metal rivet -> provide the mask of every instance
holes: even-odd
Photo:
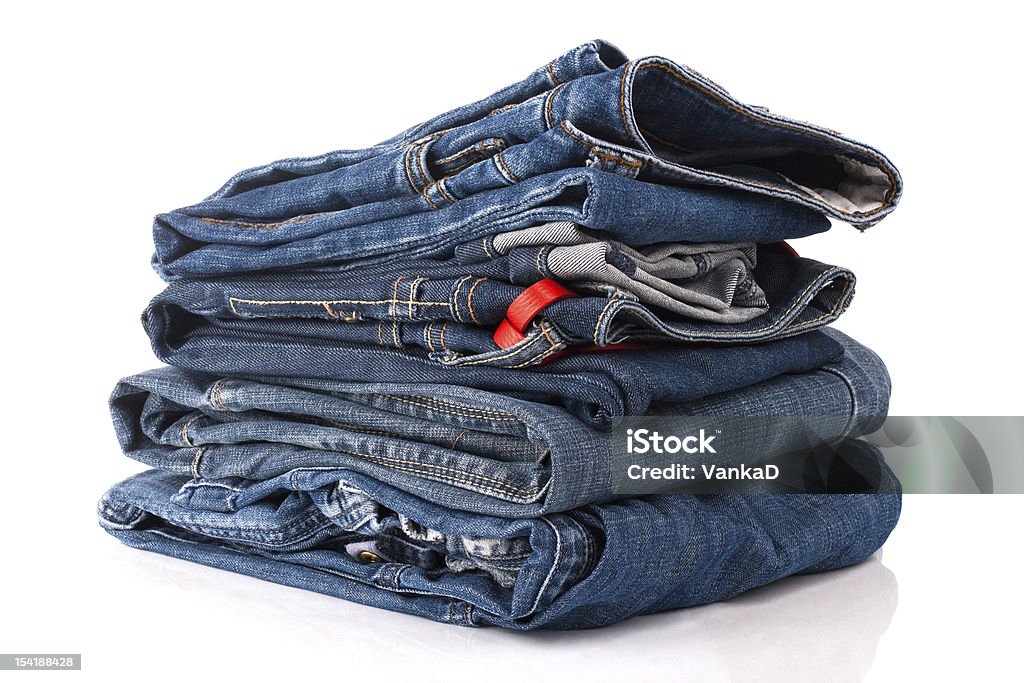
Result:
[[[383,558],[378,555],[374,553],[369,551],[364,550],[359,552],[357,557],[361,561],[369,563],[378,563],[383,562]]]

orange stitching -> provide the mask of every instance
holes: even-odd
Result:
[[[493,141],[485,140],[478,142],[473,146],[455,154],[444,158],[436,162],[437,166],[446,165],[468,154],[475,153],[484,153],[489,149],[494,147],[501,148],[507,146],[507,142],[504,138],[496,137]],[[460,165],[461,169],[465,165]]]
[[[447,350],[445,339],[445,334],[447,323],[446,321],[442,323],[442,327],[440,333],[439,341],[441,346],[443,350]]]
[[[547,71],[551,79],[555,85],[560,85],[561,81],[558,80],[553,71],[551,61],[547,65]]]
[[[591,153],[603,159],[613,161],[617,161],[632,168],[639,168],[643,166],[642,162],[634,160],[629,160],[623,157],[600,151],[595,148],[591,148]]]
[[[337,314],[334,312],[328,303],[324,303],[323,305],[327,312],[330,317],[334,318],[338,318]]]
[[[425,170],[423,162],[423,158],[426,154],[425,150],[428,142],[434,142],[441,137],[440,135],[435,138],[426,140],[419,146],[419,150],[416,155],[417,163],[421,174],[423,178],[424,183],[429,183],[430,179]]]
[[[480,141],[472,146],[454,154],[436,161],[436,165],[441,166],[450,164],[451,162],[473,153],[483,151],[487,146],[486,141]]]
[[[552,111],[553,102],[556,95],[565,85],[560,85],[552,90],[547,97],[545,104],[545,117],[548,130],[554,127],[554,123]]]
[[[422,189],[422,195],[431,207],[431,208],[436,210],[438,208],[430,199],[427,194],[427,190],[430,186],[429,184]]]
[[[696,81],[688,81],[681,76],[673,69],[664,64],[652,63],[638,67],[638,71],[649,68],[657,68],[662,70],[685,85],[694,87],[726,107],[749,119],[757,120],[766,124],[791,130],[798,133],[810,135],[831,143],[836,143],[829,136],[817,131],[804,129],[810,128],[810,124],[806,124],[802,127],[792,123],[770,119],[764,116],[760,118],[734,104]],[[847,212],[835,208],[837,212],[847,215],[869,216],[891,205],[892,197],[895,193],[897,183],[892,173],[883,161],[877,156],[866,150],[856,150],[857,152],[871,158],[879,164],[879,168],[885,173],[890,182],[890,191],[881,206],[866,212]],[[768,187],[777,187],[772,185]]]
[[[472,158],[458,165],[447,170],[447,174],[445,177],[453,175],[485,159],[490,157],[486,155],[483,155],[479,158]]]
[[[442,185],[446,179],[443,178],[435,184],[438,191],[441,195],[447,202],[451,204],[455,203],[453,199],[451,199],[445,191]]]
[[[624,127],[624,131],[634,137],[628,123],[626,115],[625,98],[625,89],[626,81],[629,71],[633,65],[632,60],[626,63],[623,69],[623,74],[620,83],[620,114]]]
[[[519,182],[520,178],[513,173],[508,167],[503,157],[503,152],[499,151],[495,156],[498,162],[511,179],[515,182]]]
[[[540,328],[542,333],[552,347],[556,346],[556,343],[549,335],[547,327],[541,322]]]
[[[424,329],[424,336],[428,350],[435,351],[432,340],[432,327],[434,323],[433,321],[430,321]]]
[[[488,279],[485,277],[481,277],[471,286],[467,298],[467,306],[473,320],[477,325],[481,324],[475,314],[472,304],[472,300],[475,290],[479,284]]]
[[[398,325],[397,320],[392,320],[392,338],[394,343],[394,347],[397,349],[402,347],[399,341],[397,331],[398,333]]]
[[[576,140],[585,145],[592,150],[593,148],[590,142],[578,136],[570,131],[566,125],[565,121],[560,122],[560,127],[569,135]]]
[[[379,343],[381,346],[385,346],[383,339],[382,332],[382,326],[384,321],[382,320],[378,322],[378,327],[377,331]]]

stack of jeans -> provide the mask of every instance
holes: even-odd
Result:
[[[524,629],[594,628],[640,614],[721,600],[791,574],[827,570],[863,561],[880,547],[900,516],[899,484],[879,459],[870,492],[620,495],[609,433],[628,416],[798,416],[885,417],[890,390],[888,373],[876,354],[828,326],[849,306],[855,285],[851,271],[798,256],[785,240],[822,232],[836,219],[866,229],[894,209],[902,189],[898,172],[880,152],[831,131],[742,104],[709,79],[661,57],[628,60],[608,42],[580,46],[489,97],[439,116],[373,147],[284,160],[241,172],[203,202],[155,217],[153,266],[169,284],[143,313],[143,324],[164,367],[122,379],[110,397],[114,426],[125,454],[153,468],[113,486],[98,503],[101,526],[130,546],[444,622]]]

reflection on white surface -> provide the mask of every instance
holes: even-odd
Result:
[[[476,629],[439,624],[423,618],[390,612],[153,554],[125,548],[115,555],[138,580],[176,586],[169,592],[203,604],[204,620],[220,620],[224,628],[238,628],[238,623],[258,634],[273,633],[280,653],[296,649],[344,658],[346,667],[387,659],[387,675],[375,675],[375,680],[407,679],[413,671],[419,680],[460,679],[452,670],[471,671],[486,667],[488,680],[573,680],[578,676],[594,681],[594,671],[607,671],[612,679],[627,675],[633,680],[663,680],[667,677],[701,680],[857,681],[869,670],[879,641],[896,610],[898,590],[896,578],[881,562],[878,555],[857,566],[826,573],[788,578],[721,603],[634,618],[606,628],[583,631],[514,633],[495,628]],[[161,640],[170,645],[175,634],[160,634]],[[144,628],[158,631],[160,623],[156,620]]]

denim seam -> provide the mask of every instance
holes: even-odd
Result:
[[[730,102],[719,93],[715,93],[695,81],[687,81],[675,70],[666,65],[657,63],[650,63],[637,68],[637,72],[650,68],[656,68],[664,71],[677,80],[681,81],[685,85],[691,85],[719,102],[727,108],[749,119],[756,121],[760,118]],[[857,151],[875,160],[890,182],[891,187],[881,206],[866,212],[859,211],[851,212],[835,209],[840,214],[852,216],[870,216],[891,206],[892,200],[895,195],[898,184],[895,177],[884,161],[873,150],[863,149]],[[800,134],[806,134],[831,143],[837,143],[830,136],[814,130],[808,124],[800,125],[793,123],[772,119],[777,117],[761,114],[760,121],[768,125],[791,130]],[[853,146],[847,141],[839,141],[839,144],[849,147]],[[769,184],[768,187],[777,187]]]
[[[478,285],[489,278],[484,277],[479,277],[470,288],[467,297],[466,305],[473,321],[480,327],[481,324],[475,313],[472,303],[474,292]]]
[[[190,468],[193,478],[197,479],[201,478],[199,467],[201,460],[208,446],[204,446],[196,448],[196,452],[191,461]]]
[[[554,99],[556,95],[566,86],[563,84],[554,88],[547,94],[544,109],[545,124],[547,129],[549,130],[554,127],[554,121],[552,112]]]
[[[516,174],[511,171],[506,162],[503,155],[503,151],[500,151],[492,157],[496,160],[496,163],[505,176],[513,183],[522,181]]]
[[[552,62],[548,62],[546,66],[547,71],[548,75],[553,83],[553,85],[560,85],[561,81],[555,76],[552,66]]]
[[[225,385],[228,381],[228,378],[222,378],[213,384],[210,389],[209,396],[209,400],[212,406],[216,409],[223,412],[228,412],[226,407],[223,402],[223,397],[222,392]]]
[[[183,484],[181,488],[197,488],[202,486],[220,488],[231,491],[235,493],[239,493],[243,492],[243,489],[219,482],[204,480],[197,481],[190,481]]]
[[[452,293],[450,305],[457,321],[464,322],[459,306],[459,294],[462,287],[472,276],[467,274],[458,280]]]
[[[409,285],[408,316],[411,321],[414,317],[415,294],[420,284],[428,279],[427,277],[419,276],[412,281]]]
[[[122,509],[112,505],[105,500],[101,500],[98,506],[98,511],[108,526],[117,526],[126,528],[130,528],[146,515],[146,511],[133,505],[127,504],[127,508],[135,511],[129,520],[122,522],[111,518],[111,516],[118,517],[121,510]]]
[[[201,412],[184,422],[180,431],[181,439],[185,446],[194,447],[195,445],[188,436],[188,429],[198,419],[203,416]]]
[[[783,319],[787,316],[799,305],[808,303],[803,299],[822,279],[835,276],[839,271],[831,268],[818,275],[794,300],[787,310],[780,314],[772,324],[755,330],[745,331],[739,334],[729,331],[705,331],[701,335],[714,336],[732,335],[738,338],[747,337],[779,327],[783,325]],[[837,308],[844,301],[845,297],[839,297],[836,303],[830,311],[819,317],[793,326],[782,328],[789,330],[800,329],[834,315]],[[598,343],[597,339],[604,318],[608,308],[617,299],[609,299],[595,325],[594,342]]]
[[[442,137],[446,131],[441,131],[426,138],[418,145],[416,152],[416,157],[417,167],[425,187],[430,184],[431,178],[427,173],[424,164],[424,158],[426,154],[426,149],[427,145],[434,142]]]
[[[505,496],[525,502],[531,501],[541,492],[546,489],[547,485],[541,487],[533,486],[527,488],[519,487],[501,480],[471,472],[432,463],[417,462],[384,456],[362,453],[334,447],[332,451],[347,454],[379,465],[393,471],[411,473],[427,479],[443,481]],[[335,470],[339,467],[303,467],[293,470],[293,474],[302,471]],[[447,474],[431,472],[430,469],[451,473]],[[478,481],[488,482],[483,484]]]
[[[821,370],[837,376],[843,381],[847,388],[851,399],[851,413],[846,432],[848,433],[853,425],[853,419],[859,414],[859,404],[853,382],[847,375],[837,368],[827,366],[823,366]]]
[[[556,346],[552,346],[522,363],[510,366],[511,369],[518,369],[539,363],[560,350],[560,348]]]
[[[236,317],[249,319],[256,316],[246,314],[237,309],[237,304],[245,304],[255,306],[317,305],[326,307],[333,304],[366,305],[389,305],[393,307],[400,303],[408,303],[395,298],[384,300],[334,300],[330,301],[314,300],[265,300],[245,299],[234,297],[229,297],[229,306]],[[416,301],[416,306],[450,306],[450,302],[428,301]],[[355,310],[352,315],[343,318],[348,321],[356,321]]]
[[[482,246],[486,256],[489,258],[494,259],[494,256],[490,250],[489,241],[488,236],[484,236],[482,239]]]
[[[527,342],[523,345],[524,340],[518,342],[508,349],[506,353],[470,361],[458,364],[461,366],[465,366],[487,364],[513,357],[521,354],[539,341],[541,337],[537,336]],[[521,344],[521,348],[515,348]]]
[[[455,200],[448,196],[446,192],[444,191],[443,186],[445,179],[443,178],[430,184],[426,189],[434,188],[447,205],[455,204]]]
[[[486,153],[491,149],[496,149],[500,150],[508,146],[508,141],[501,137],[495,137],[490,139],[478,142],[473,146],[455,154],[435,162],[437,166],[445,166],[456,160],[468,155],[475,153],[482,155],[477,159],[471,158],[453,167],[446,170],[447,175],[452,175],[474,164],[487,158]]]
[[[290,225],[333,213],[337,213],[334,211],[325,211],[295,216],[282,221],[267,223],[261,223],[241,221],[208,217],[199,217],[200,220],[207,223],[228,227],[239,227],[250,228],[260,230],[269,230]]]
[[[428,204],[431,209],[437,210],[439,207],[436,205],[434,203],[427,194],[427,189],[429,188],[429,184],[422,189],[421,194]]]
[[[318,510],[314,510],[312,514],[292,521],[276,528],[276,531],[269,532],[258,529],[248,529],[236,527],[222,527],[205,524],[196,524],[179,520],[172,520],[161,517],[164,521],[187,531],[194,531],[206,534],[213,532],[228,532],[222,536],[211,536],[215,539],[225,539],[244,540],[262,543],[268,545],[288,545],[306,539],[323,529],[334,524]],[[327,523],[300,531],[303,535],[286,539],[289,532],[296,528],[309,527],[311,522],[316,522],[318,517],[327,519]]]
[[[465,412],[460,413],[449,410],[441,410],[431,406],[427,403],[415,401],[407,397],[403,397],[390,394],[379,394],[379,396],[422,407],[463,417],[482,417],[486,418],[490,415],[499,415],[507,417],[493,418],[496,421],[516,421],[522,424],[518,417],[510,413],[493,409],[480,409],[449,402],[427,396],[417,397],[425,401],[432,401],[446,407]],[[475,416],[467,413],[476,413],[479,414]]]
[[[393,283],[393,288],[391,302],[391,309],[390,313],[393,319],[398,317],[398,288],[400,283],[406,276],[401,274]]]
[[[613,161],[620,163],[632,169],[638,169],[642,168],[643,164],[641,161],[635,160],[630,160],[625,157],[602,151],[592,146],[590,153],[604,160]]]
[[[448,178],[444,177],[437,181],[437,189],[450,204],[453,204],[461,198],[448,186]]]
[[[143,531],[143,533],[156,535],[165,537],[177,542],[181,542],[196,545],[210,545],[212,544],[208,543],[197,541],[191,539],[183,538],[159,529],[148,529]],[[213,545],[217,545],[219,547],[223,547],[215,543]],[[226,548],[232,550],[234,549]]]
[[[562,546],[562,540],[556,525],[551,522],[545,515],[538,518],[543,521],[551,527],[555,534],[556,540],[556,549],[555,556],[552,562],[552,566],[539,589],[532,606],[527,614],[532,614],[536,611],[541,600],[548,585],[551,581],[558,567],[561,556]]]
[[[432,352],[436,351],[433,345],[432,338],[432,330],[434,321],[429,321],[423,330],[423,334],[424,346]]]

